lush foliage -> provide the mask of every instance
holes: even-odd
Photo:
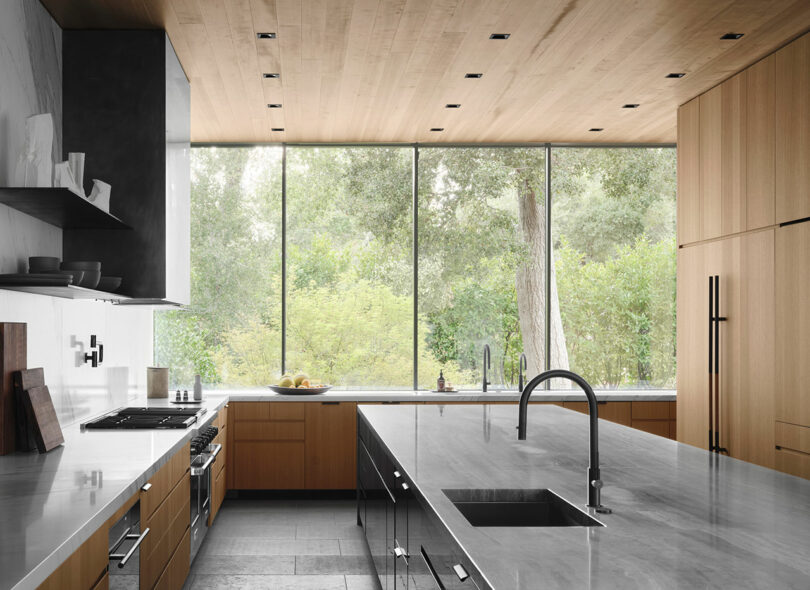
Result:
[[[487,342],[493,350],[492,383],[515,385],[519,356],[524,347],[519,307],[521,270],[543,268],[531,241],[544,240],[544,229],[527,230],[526,203],[545,216],[544,150],[533,148],[423,148],[419,159],[419,299],[417,339],[414,344],[412,150],[405,148],[287,148],[287,369],[304,370],[319,380],[353,388],[411,388],[415,344],[418,357],[420,387],[432,387],[441,368],[449,381],[465,386],[480,385],[482,347]],[[570,367],[599,386],[671,386],[674,379],[674,149],[586,149],[554,148],[552,182],[555,277],[560,303],[551,311],[561,318]],[[171,367],[173,382],[182,386],[198,372],[206,383],[227,386],[260,386],[277,380],[281,370],[281,148],[199,148],[192,153],[192,304],[188,310],[155,313],[155,362]]]

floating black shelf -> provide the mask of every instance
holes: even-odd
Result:
[[[132,229],[119,219],[97,207],[86,199],[65,188],[40,188],[2,187],[0,191],[0,203],[50,224],[65,229]]]
[[[71,285],[67,286],[33,286],[16,285],[12,286],[0,286],[0,290],[5,290],[29,293],[68,299],[75,299],[96,300],[116,302],[124,301],[131,299],[128,296],[85,288]]]

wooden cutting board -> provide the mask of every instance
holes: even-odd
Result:
[[[14,373],[25,369],[27,365],[27,327],[25,323],[17,323],[5,322],[0,324],[0,455],[11,453],[18,449],[16,436],[17,408],[13,379]]]
[[[64,443],[64,439],[52,401],[49,391],[47,386],[37,386],[27,390],[24,395],[24,401],[29,417],[34,425],[34,431],[37,447],[40,453],[44,453]]]
[[[15,399],[17,436],[16,441],[16,451],[31,451],[37,448],[33,424],[28,414],[24,400],[25,392],[34,387],[40,387],[45,385],[43,367],[13,372],[13,382]]]

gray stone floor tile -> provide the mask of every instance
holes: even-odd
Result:
[[[199,555],[315,555],[327,555],[340,556],[340,551],[337,539],[300,539],[296,540],[229,537],[216,538],[206,539]]]
[[[362,528],[356,525],[340,525],[325,523],[320,523],[316,524],[298,524],[296,531],[296,538],[301,539],[339,539],[343,538],[350,539],[358,539],[362,533]]]
[[[243,575],[239,576],[227,575],[196,575],[191,590],[346,590],[346,584],[344,576],[338,575],[330,576],[310,575]]]
[[[365,538],[361,534],[359,538],[355,539],[339,539],[339,543],[341,555],[368,555],[369,552]]]
[[[258,538],[277,539],[295,539],[297,527],[293,524],[285,525],[271,525],[273,524],[262,525],[234,522],[226,522],[218,523],[215,521],[216,526],[209,531],[209,534],[217,538],[228,537]]]
[[[297,555],[295,559],[295,572],[297,575],[302,574],[316,574],[371,575],[374,573],[373,564],[368,557],[363,555],[343,556],[305,556]]]
[[[377,575],[346,575],[345,577],[347,590],[382,590]]]
[[[211,575],[225,575],[230,574],[234,575],[247,574],[286,574],[291,575],[295,573],[295,556],[248,556],[244,555],[224,556],[209,555],[202,559],[195,560],[192,570],[192,574]]]

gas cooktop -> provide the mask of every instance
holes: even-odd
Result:
[[[206,410],[197,408],[167,408],[145,407],[132,407],[121,409],[86,423],[84,427],[90,429],[185,429],[192,425]]]

